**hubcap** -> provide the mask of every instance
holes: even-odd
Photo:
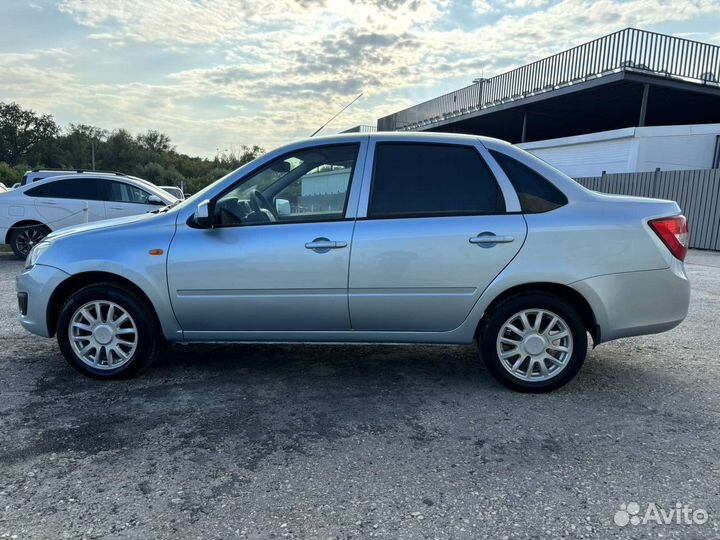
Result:
[[[499,332],[496,343],[497,353],[504,368],[514,377],[524,381],[539,382],[548,380],[558,375],[567,365],[572,355],[573,349],[572,335],[566,322],[555,313],[541,309],[528,309],[515,314],[504,323]]]
[[[18,249],[23,255],[27,255],[35,244],[41,241],[45,235],[39,230],[35,228],[27,228],[19,233],[16,240],[16,245]]]
[[[104,300],[87,303],[77,309],[71,319],[68,329],[68,334],[71,346],[77,357],[84,363],[94,368],[101,369],[115,369],[127,363],[132,357],[137,347],[138,341],[138,332],[134,321],[128,312],[116,303]]]

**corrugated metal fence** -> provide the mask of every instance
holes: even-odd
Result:
[[[709,169],[705,170],[664,171],[637,173],[606,174],[600,177],[590,177],[574,179],[587,188],[605,193],[641,196],[673,200],[678,203],[689,222],[690,236],[690,247],[702,249],[720,250],[720,169]]]

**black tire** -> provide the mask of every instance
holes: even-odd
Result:
[[[554,295],[543,292],[528,292],[509,297],[491,308],[484,320],[480,330],[479,343],[481,353],[488,371],[500,382],[510,389],[521,392],[540,393],[553,391],[563,386],[573,379],[582,366],[586,356],[588,343],[586,327],[577,310],[566,301]],[[542,309],[558,315],[567,326],[572,337],[573,348],[568,361],[564,368],[551,378],[543,381],[529,381],[517,377],[504,367],[498,353],[497,339],[504,324],[513,316],[527,309]]]
[[[9,240],[11,248],[16,257],[21,260],[25,260],[29,252],[27,240],[28,235],[32,236],[33,245],[39,242],[52,231],[44,225],[38,224],[36,225],[26,225],[20,226],[12,230]]]
[[[83,288],[71,295],[62,307],[59,315],[56,334],[59,346],[66,359],[73,368],[87,376],[98,379],[111,380],[128,378],[135,375],[154,361],[160,352],[163,342],[158,325],[153,316],[152,307],[131,291],[115,283],[100,283]],[[127,362],[116,368],[98,368],[88,365],[79,358],[70,343],[69,326],[72,318],[78,309],[88,303],[100,300],[105,300],[115,303],[127,312],[132,319],[137,329],[137,347]]]

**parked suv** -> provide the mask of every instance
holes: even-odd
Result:
[[[178,202],[173,196],[144,180],[116,173],[80,173],[53,175],[44,179],[30,180],[23,186],[0,194],[0,242],[9,244],[18,258],[25,258],[32,247],[52,231],[75,224],[143,213]]]
[[[236,170],[175,207],[120,220],[79,226],[51,234],[33,249],[17,282],[21,325],[40,336],[57,336],[60,348],[72,366],[88,376],[109,379],[129,376],[154,359],[164,342],[233,341],[478,343],[490,373],[512,389],[539,392],[558,388],[573,378],[586,358],[589,334],[595,344],[623,337],[665,331],[678,325],[687,315],[690,288],[683,266],[687,243],[687,227],[676,202],[606,195],[589,191],[544,162],[508,144],[492,139],[460,135],[375,133],[309,139],[277,149]]]
[[[23,185],[55,176],[67,175],[75,173],[81,174],[86,172],[83,170],[53,169],[34,169],[28,171],[24,174],[18,187]]]

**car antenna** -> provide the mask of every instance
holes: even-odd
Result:
[[[313,133],[310,137],[313,137],[329,124],[359,99],[365,92],[362,92],[332,117],[324,124]]]

